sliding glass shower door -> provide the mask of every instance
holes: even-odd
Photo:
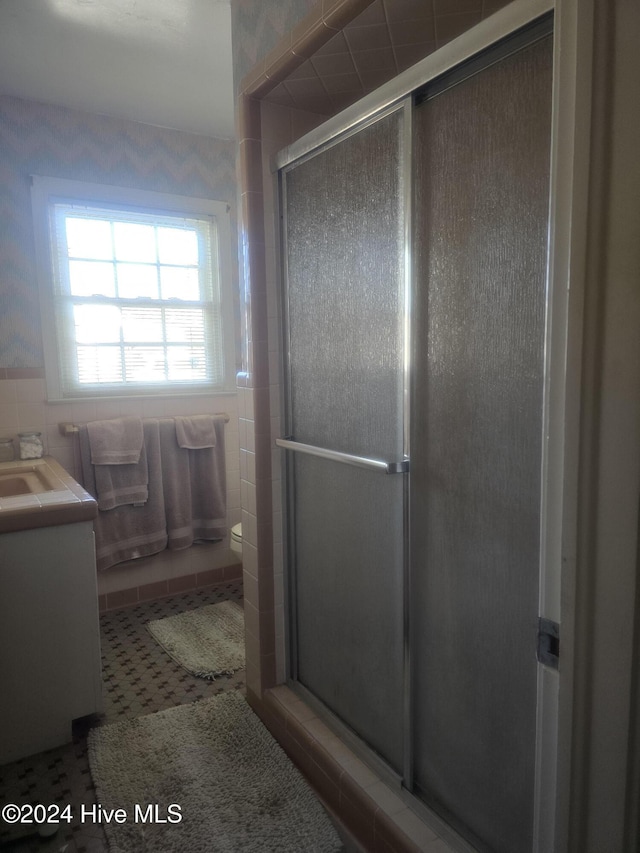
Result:
[[[404,410],[405,184],[403,177],[404,110],[396,110],[337,143],[330,145],[283,172],[289,373],[290,490],[289,499],[292,576],[292,630],[296,680],[320,699],[340,720],[356,732],[399,773],[402,767],[404,662],[403,577]]]
[[[520,853],[532,850],[535,765],[542,424],[551,98],[552,36],[548,36],[448,88],[446,79],[418,94],[415,112],[415,258],[417,289],[424,297],[416,301],[414,336],[415,381],[412,398],[411,503],[413,696],[414,700],[414,784],[421,797],[474,840],[480,850]]]
[[[382,759],[414,799],[434,810],[482,853],[533,853],[535,830],[539,597],[552,62],[551,20],[545,19],[414,87],[407,99],[293,160],[281,170],[287,379],[287,450],[291,660],[290,677]]]

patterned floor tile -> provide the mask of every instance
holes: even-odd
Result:
[[[33,827],[10,825],[0,819],[0,850],[14,853],[107,853],[108,849],[102,827],[89,821],[81,822],[81,808],[89,809],[96,801],[87,755],[87,733],[94,727],[196,701],[222,692],[244,689],[244,670],[212,681],[196,678],[174,662],[152,638],[145,626],[149,621],[226,600],[243,601],[241,580],[204,590],[195,591],[101,615],[104,714],[79,721],[75,724],[73,743],[0,767],[0,806],[12,803],[19,805],[57,804],[61,809],[68,805],[73,816],[70,823],[62,822],[51,838],[41,838]]]

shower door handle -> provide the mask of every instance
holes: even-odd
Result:
[[[409,459],[389,462],[327,449],[302,443],[287,438],[275,440],[276,445],[284,449],[318,457],[341,463],[389,474],[407,473],[409,469]]]

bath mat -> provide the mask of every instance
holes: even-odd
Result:
[[[245,666],[243,609],[234,601],[225,601],[147,623],[148,631],[173,659],[194,675],[208,679],[214,679],[223,674],[230,674]]]
[[[329,853],[343,849],[338,834],[313,792],[239,692],[228,692],[190,704],[91,730],[87,744],[90,766],[110,853],[267,853]]]

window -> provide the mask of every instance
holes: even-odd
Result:
[[[231,286],[229,279],[229,214],[225,203],[33,177],[33,199],[49,400],[147,393],[193,393],[233,388],[233,329]]]

